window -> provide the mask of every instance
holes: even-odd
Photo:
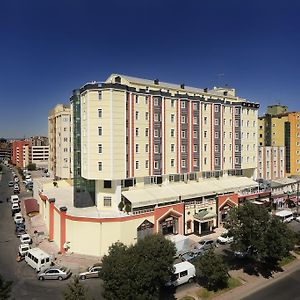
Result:
[[[207,151],[207,144],[204,144],[204,151]]]
[[[235,157],[235,163],[238,164],[239,164],[240,160],[239,161],[239,157]]]
[[[186,108],[186,102],[185,101],[181,101],[181,108]]]
[[[67,130],[67,128],[65,126],[64,129],[65,133]]]
[[[138,120],[139,120],[139,112],[137,110],[135,113],[135,119]]]
[[[181,136],[182,138],[186,138],[186,131],[184,130],[181,131]]]
[[[171,167],[174,167],[175,165],[175,160],[173,159],[171,159]]]
[[[148,153],[149,151],[149,144],[145,144],[145,152]]]
[[[145,100],[145,105],[148,105],[148,97],[146,95]],[[146,89],[147,91],[147,88]]]
[[[68,152],[68,148],[64,148],[64,152]]]
[[[236,145],[235,148],[236,152],[237,151],[241,150],[239,149],[239,145]]]
[[[102,127],[98,127],[98,135],[101,136],[102,136]]]
[[[239,139],[239,133],[237,131],[235,134],[235,138],[238,139]]]
[[[103,204],[105,207],[111,207],[111,199],[112,201],[111,197],[105,196],[103,198],[104,201]]]
[[[219,119],[215,119],[215,125],[219,125]]]
[[[198,152],[198,145],[196,144],[193,145],[193,150],[194,152]]]
[[[219,106],[217,105],[214,106],[214,111],[217,112],[219,112]]]
[[[139,128],[136,128],[135,131],[136,138],[137,137],[139,136]]]
[[[112,187],[112,183],[111,180],[104,180],[104,188],[111,188]]]
[[[239,120],[235,120],[235,126],[238,127],[239,127]]]
[[[68,142],[68,138],[64,138],[64,142]]]
[[[198,118],[197,117],[193,117],[193,124],[196,125],[198,124]]]
[[[154,161],[154,169],[158,169],[159,168],[159,164],[158,161]]]
[[[136,147],[136,153],[139,153],[139,144],[136,144],[135,149]]]
[[[204,104],[204,111],[207,111],[207,104]]]
[[[226,137],[226,132],[224,130],[223,134],[224,140]]]
[[[219,158],[215,158],[215,164],[218,165],[219,165]]]
[[[206,126],[207,122],[207,117],[204,117],[204,123]]]
[[[183,159],[182,158],[181,163],[182,168],[185,168],[186,166],[186,161],[187,160]]]
[[[204,131],[204,138],[208,137],[207,136],[207,131]]]
[[[145,128],[145,137],[148,137],[149,133],[149,129],[147,128]]]
[[[138,104],[139,104],[139,99],[138,95],[136,95],[136,99],[135,103]]]
[[[173,114],[171,114],[171,122],[174,123],[175,117],[175,115]]]
[[[215,152],[218,152],[219,150],[219,145],[215,145]]]
[[[158,98],[154,98],[154,106],[158,106],[159,104]]]
[[[145,120],[148,120],[149,116],[149,113],[147,112],[145,112]]]
[[[193,108],[196,112],[198,110],[198,106],[196,102],[194,102],[193,104]]]
[[[154,120],[155,122],[159,122],[159,116],[156,112],[154,115]]]
[[[154,131],[154,137],[159,137],[159,131],[160,130],[156,129]]]
[[[149,161],[147,159],[145,162],[145,168],[148,169],[149,167]]]
[[[159,152],[159,145],[154,145],[154,153],[158,154]]]
[[[193,131],[193,136],[194,138],[198,138],[198,133],[195,129],[195,131]]]
[[[175,103],[175,100],[173,99],[171,99],[171,107],[174,107]]]
[[[181,152],[184,153],[186,152],[186,147],[187,146],[183,145],[181,147]]]
[[[175,150],[175,144],[171,144],[171,152],[174,152]]]
[[[204,161],[204,165],[207,165],[207,158],[205,156]]]
[[[98,100],[102,100],[102,91],[98,91]]]
[[[98,171],[102,171],[102,162],[98,162]]]
[[[219,132],[217,131],[215,131],[215,138],[218,139],[219,137]]]
[[[98,153],[102,153],[102,144],[98,144]]]
[[[135,169],[138,170],[139,168],[139,161],[136,161],[135,164]]]
[[[185,124],[186,122],[186,116],[181,116],[181,123]]]
[[[174,137],[175,135],[175,130],[173,129],[171,129],[171,137]]]
[[[98,109],[98,117],[101,118],[102,118],[102,109]]]
[[[199,159],[195,158],[193,160],[193,166],[196,167],[198,166],[198,160]]]

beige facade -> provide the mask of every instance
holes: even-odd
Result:
[[[49,112],[48,121],[49,152],[49,170],[54,177],[63,178],[67,179],[72,177],[71,142],[71,114],[70,107],[59,103],[56,107]]]
[[[285,177],[285,147],[269,146],[260,146],[258,152],[258,170],[257,168],[258,179],[273,180],[283,178]]]

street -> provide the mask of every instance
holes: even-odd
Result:
[[[14,222],[11,216],[11,205],[10,201],[7,203],[6,199],[12,195],[12,188],[8,188],[8,182],[13,178],[8,168],[4,168],[4,173],[0,182],[0,266],[0,273],[5,280],[13,281],[12,292],[12,298],[16,299],[33,300],[63,299],[63,293],[71,279],[63,281],[53,280],[55,281],[41,281],[37,280],[36,273],[31,267],[26,264],[24,260],[18,263],[16,259],[20,242],[14,233],[15,227]],[[101,281],[98,279],[91,279],[83,282],[84,286],[86,286],[90,295],[96,299],[103,299],[100,295],[101,291]],[[23,192],[21,190],[20,199],[27,196],[31,196],[31,193]]]
[[[300,282],[300,270],[297,270],[283,278],[264,288],[258,291],[243,299],[244,300],[254,300],[252,299],[259,300],[300,300],[300,288],[299,290]]]

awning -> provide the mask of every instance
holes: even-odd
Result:
[[[39,207],[38,203],[36,199],[30,198],[31,199],[26,199],[24,200],[25,210],[26,214],[30,217],[31,217],[38,214],[39,212]]]
[[[203,210],[194,215],[194,219],[201,221],[208,221],[210,219],[216,218],[217,214],[212,212],[208,212],[207,210]]]

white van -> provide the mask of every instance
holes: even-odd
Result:
[[[170,281],[165,285],[169,286],[177,286],[188,282],[192,282],[196,274],[195,266],[189,262],[187,261],[183,261],[185,262],[178,263],[174,265],[174,269],[175,269]]]
[[[11,199],[10,199],[12,204],[15,203],[19,203],[20,201],[18,195],[11,195]]]
[[[289,210],[283,210],[278,212],[277,213],[276,211],[275,216],[280,218],[283,223],[288,223],[292,221],[293,219],[293,212]]]
[[[49,255],[45,252],[39,248],[34,248],[29,250],[28,250],[25,255],[25,259],[26,263],[27,263],[38,272],[42,270],[51,266],[51,260]]]

